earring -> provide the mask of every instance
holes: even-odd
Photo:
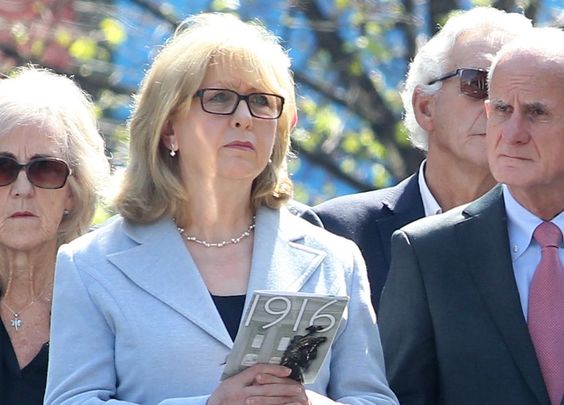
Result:
[[[272,159],[271,160],[269,157],[268,164],[272,164]]]
[[[173,142],[171,142],[171,148],[169,154],[170,156],[174,158],[176,155],[175,146]]]
[[[63,216],[68,216],[70,214],[70,210],[66,209],[64,209],[63,214]]]

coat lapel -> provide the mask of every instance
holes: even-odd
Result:
[[[232,341],[191,256],[186,248],[172,221],[167,217],[148,225],[137,225],[124,221],[124,232],[137,244],[133,247],[108,255],[108,260],[116,266],[136,285],[185,317],[219,341],[231,349]],[[260,208],[257,214],[251,271],[245,307],[245,312],[254,290],[299,291],[319,266],[325,256],[323,252],[300,243],[304,236],[306,227],[312,226],[304,220],[293,215],[284,208],[277,210]]]
[[[284,208],[276,211],[262,206],[257,213],[257,221],[253,253],[251,276],[250,278],[247,297],[249,301],[253,291],[258,290],[299,291],[309,278],[318,268],[326,253],[298,242],[303,239],[306,227],[312,226],[304,220],[293,215]]]
[[[540,403],[548,403],[548,398],[541,373],[520,304],[520,300],[512,266],[507,229],[507,219],[502,196],[502,188],[498,186],[484,196],[468,206],[463,212],[468,216],[467,220],[458,224],[455,231],[470,273],[485,302],[494,321],[498,326],[499,331],[511,353],[516,364],[530,388],[535,394]]]
[[[391,247],[391,236],[394,231],[415,220],[424,217],[424,209],[418,183],[418,174],[416,173],[396,186],[392,188],[393,192],[383,199],[383,203],[389,210],[390,215],[378,220],[378,227],[380,234],[387,265],[389,267],[391,259],[390,257]]]
[[[230,348],[232,344],[231,339],[192,258],[186,248],[171,219],[163,218],[149,225],[137,225],[124,221],[124,229],[126,234],[138,244],[132,248],[108,255],[108,260],[116,266],[135,284],[185,317],[212,336]]]

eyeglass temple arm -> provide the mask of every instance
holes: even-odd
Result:
[[[446,75],[440,77],[429,82],[428,81],[428,85],[431,85],[437,82],[442,81],[455,76],[459,74],[460,70],[461,69],[457,69],[457,70],[446,74]]]

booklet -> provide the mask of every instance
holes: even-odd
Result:
[[[261,363],[282,364],[292,369],[291,378],[306,384],[313,383],[334,339],[349,299],[348,297],[307,293],[298,293],[271,291],[255,291],[248,310],[243,319],[222,376],[222,380],[235,374],[252,365]]]

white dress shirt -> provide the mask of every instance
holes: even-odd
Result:
[[[442,210],[438,203],[432,194],[427,184],[425,179],[424,172],[426,160],[424,160],[421,164],[418,175],[418,183],[421,196],[424,208],[425,216],[429,216],[438,214],[442,213]]]
[[[528,298],[530,286],[534,273],[541,257],[540,245],[533,239],[533,233],[536,228],[543,220],[533,214],[524,207],[512,196],[508,187],[503,185],[503,193],[505,208],[507,213],[508,221],[509,246],[511,254],[514,274],[518,289],[522,308],[525,319],[527,319],[528,307]],[[564,232],[564,212],[562,212],[550,221],[556,225]],[[564,249],[561,243],[559,250],[560,261],[564,264]]]

